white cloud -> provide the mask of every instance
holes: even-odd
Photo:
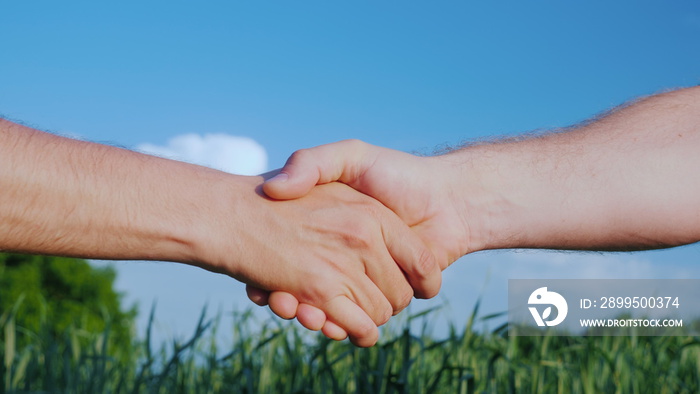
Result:
[[[264,148],[254,140],[246,137],[233,136],[226,134],[186,134],[173,137],[168,140],[166,145],[162,146],[146,143],[138,145],[136,149],[142,152],[176,160],[197,164],[240,175],[256,175],[267,171],[267,154]]]

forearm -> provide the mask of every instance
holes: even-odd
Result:
[[[316,189],[302,200],[275,202],[262,196],[260,189],[264,177],[242,177],[184,163],[154,157],[113,147],[62,138],[0,120],[0,250],[103,259],[163,260],[187,263],[227,275],[262,289],[288,292],[301,301],[323,309],[329,319],[344,328],[359,345],[371,345],[376,341],[377,325],[382,324],[396,311],[403,309],[414,294],[405,277],[415,278],[416,286],[428,295],[436,293],[440,283],[439,268],[429,250],[403,222],[379,202],[338,183]],[[406,269],[400,270],[396,262],[403,262]]]
[[[0,249],[21,252],[76,256],[85,258],[162,260],[194,263],[196,259],[197,237],[202,228],[198,214],[212,203],[224,184],[231,193],[232,176],[197,166],[140,154],[119,148],[63,138],[0,120],[0,235]]]
[[[472,224],[476,249],[517,248],[534,248],[620,250],[656,248],[686,244],[700,240],[700,104],[700,88],[695,87],[647,98],[596,121],[573,130],[517,141],[473,146],[436,158],[448,167],[454,195],[463,197],[461,210],[466,216],[462,219]]]

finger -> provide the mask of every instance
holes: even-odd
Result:
[[[322,331],[325,336],[329,338],[334,340],[341,341],[348,337],[348,333],[342,328],[333,322],[328,319],[323,326]]]
[[[441,284],[441,269],[434,254],[417,235],[398,218],[392,215],[388,215],[386,220],[382,220],[382,229],[385,243],[389,253],[404,273],[414,291],[417,298],[432,298],[439,292]]]
[[[339,326],[346,330],[352,343],[360,347],[369,347],[374,345],[378,339],[378,328],[369,316],[365,313],[363,309],[346,297],[342,296],[338,296],[329,301],[323,308],[328,318]]]
[[[246,285],[246,292],[249,299],[254,303],[260,306],[264,306],[268,305],[269,293],[268,291],[249,285]]]
[[[320,309],[308,304],[300,303],[297,309],[297,319],[301,325],[310,330],[317,331],[321,330],[326,322],[326,314]]]
[[[339,341],[346,339],[348,337],[348,333],[341,327],[331,321],[326,319],[326,314],[320,309],[308,304],[300,303],[297,312],[297,319],[305,328],[316,331],[321,329],[325,336],[331,339]]]
[[[280,291],[275,291],[270,293],[269,302],[270,309],[278,316],[286,320],[292,319],[296,316],[299,303],[297,299],[292,295],[288,293]]]
[[[332,182],[337,180],[349,184],[355,180],[373,163],[366,155],[369,145],[357,140],[348,140],[297,151],[292,154],[278,174],[265,182],[262,189],[269,197],[277,199],[292,199],[301,197],[307,194],[314,185]]]
[[[414,291],[403,272],[388,250],[387,246],[383,244],[379,244],[372,248],[372,254],[364,257],[365,263],[365,271],[367,276],[376,286],[380,290],[391,305],[394,315],[408,306],[414,295]],[[401,222],[397,223],[392,221],[393,225],[407,226]]]
[[[346,293],[340,293],[345,295],[354,305],[358,306],[364,312],[363,315],[369,316],[372,320],[375,327],[381,326],[387,322],[393,314],[393,306],[387,297],[377,285],[367,274],[363,269],[361,272],[355,272],[356,277],[352,279],[354,284]],[[326,312],[327,319],[331,320],[345,329],[352,336],[351,330],[346,326],[344,322],[333,318],[325,308],[321,308]],[[404,276],[400,280],[405,281]]]

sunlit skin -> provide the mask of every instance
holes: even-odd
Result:
[[[435,296],[440,286],[440,269],[430,251],[415,233],[390,210],[377,201],[342,184],[331,184],[315,189],[302,199],[281,202],[268,199],[261,191],[263,176],[247,177],[234,175],[199,166],[159,158],[109,146],[64,138],[32,129],[4,120],[0,122],[0,250],[99,259],[172,261],[193,265],[229,276],[262,289],[285,291],[338,325],[358,346],[372,346],[378,338],[377,327],[406,306],[416,291],[423,297]]]
[[[264,191],[274,199],[291,199],[303,196],[316,185],[339,181],[377,199],[397,213],[433,251],[443,269],[459,257],[478,250],[514,248],[538,248],[584,250],[638,250],[671,247],[700,241],[700,95],[700,87],[691,87],[640,99],[582,125],[537,136],[526,136],[468,146],[437,157],[420,157],[355,141],[345,141],[295,152],[282,170],[283,175],[264,184]],[[274,312],[287,319],[295,316],[306,327],[322,327],[325,334],[333,338],[344,337],[342,328],[324,319],[323,312],[298,300],[289,294],[261,291],[251,288],[247,292],[258,305],[269,304]]]

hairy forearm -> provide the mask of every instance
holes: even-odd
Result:
[[[197,214],[212,201],[225,178],[230,189],[232,176],[201,167],[145,155],[114,147],[63,138],[0,120],[0,237],[0,250],[85,257],[103,259],[141,259],[174,261],[194,263],[197,232],[199,228]]]
[[[463,208],[464,219],[473,229],[475,249],[518,248],[588,249],[593,250],[628,250],[667,247],[700,241],[700,114],[700,88],[696,87],[649,97],[580,127],[520,140],[472,146],[435,158],[450,169],[449,183]]]
[[[404,308],[414,293],[406,280],[407,276],[423,294],[432,295],[440,288],[440,270],[430,251],[404,223],[382,204],[344,185],[336,184],[319,187],[303,199],[278,203],[264,197],[259,189],[264,178],[237,176],[194,165],[163,159],[113,147],[63,138],[0,120],[0,250],[102,259],[162,260],[186,263],[224,274],[265,290],[288,292],[304,303],[322,308],[331,321],[345,329],[358,345],[372,345],[377,339],[377,325],[385,323],[393,312]]]

